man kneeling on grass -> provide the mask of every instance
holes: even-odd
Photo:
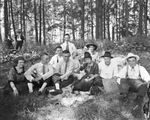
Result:
[[[54,69],[50,63],[49,62],[49,57],[47,53],[43,53],[41,56],[41,62],[37,63],[29,68],[25,73],[25,77],[26,77],[28,81],[31,81],[28,84],[29,88],[29,92],[32,93],[33,91],[33,85],[35,88],[39,88],[38,95],[42,95],[41,94],[45,88],[45,87],[49,86],[53,86],[53,85],[57,86],[58,83],[57,82],[53,82],[52,77],[52,76],[54,73]]]
[[[143,102],[143,98],[144,98],[147,92],[147,82],[150,81],[150,76],[149,74],[144,67],[138,64],[139,56],[137,55],[132,54],[134,53],[129,53],[127,56],[126,60],[127,64],[120,72],[118,75],[118,77],[117,81],[120,85],[120,90],[121,98],[126,99],[128,96],[128,91],[129,91],[133,90],[131,91],[137,92],[137,96],[134,101],[135,104],[134,109],[139,108],[141,108]]]

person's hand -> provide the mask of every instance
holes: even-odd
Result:
[[[89,74],[89,76],[90,78],[94,76],[93,74]]]
[[[36,77],[33,81],[36,81],[37,82],[42,79],[41,75],[40,77]]]
[[[60,76],[58,76],[54,75],[53,77],[53,81],[56,82],[56,81],[60,80]]]
[[[13,94],[15,97],[19,95],[19,93],[17,89],[16,88],[13,90]]]

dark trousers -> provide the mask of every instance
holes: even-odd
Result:
[[[23,94],[28,92],[28,88],[27,83],[29,82],[25,79],[24,81],[18,82],[13,82],[17,90],[18,90],[19,94]],[[3,91],[4,95],[10,94],[12,91],[13,93],[13,91],[10,85],[10,82],[8,82],[4,87]]]
[[[80,91],[89,91],[92,85],[94,84],[95,85],[99,85],[97,86],[103,87],[102,78],[99,76],[94,79],[88,82],[84,80],[87,79],[83,77],[81,80],[77,81],[74,85],[73,91],[77,91],[75,90]]]
[[[23,41],[17,41],[16,46],[16,50],[20,49],[21,50],[22,49]]]
[[[121,83],[119,87],[120,88],[120,92],[123,93],[128,93],[130,91],[139,93],[138,94],[138,96],[140,96],[144,97],[146,95],[147,91],[147,83],[140,79],[132,79],[128,78],[126,79],[121,79]]]
[[[34,89],[38,89],[42,87],[41,86],[44,84],[42,83],[47,83],[47,86],[45,87],[54,86],[54,83],[52,79],[52,76],[50,77],[45,80],[41,79],[43,80],[36,81],[32,81],[33,86],[34,84]]]
[[[67,80],[60,81],[60,84],[61,88],[67,87],[68,86],[74,82],[75,81],[75,77],[72,75],[70,75]]]

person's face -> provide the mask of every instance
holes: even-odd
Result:
[[[89,51],[94,51],[94,48],[96,47],[92,46],[89,46]]]
[[[104,57],[104,61],[106,65],[110,65],[111,62],[111,58],[109,57]]]
[[[70,57],[70,53],[64,53],[63,56],[64,61],[67,62],[68,61]]]
[[[56,54],[61,55],[62,53],[62,49],[61,48],[57,48],[56,50]]]
[[[19,60],[17,66],[17,67],[22,68],[24,67],[24,60]]]
[[[137,61],[135,57],[132,57],[127,59],[128,64],[132,67],[135,67],[137,63]]]
[[[41,60],[43,64],[48,64],[49,60],[49,56],[47,55],[43,55]]]
[[[69,41],[70,37],[67,35],[65,35],[64,39],[66,40],[64,41]]]
[[[92,60],[91,58],[85,58],[85,63],[89,64],[93,61]]]

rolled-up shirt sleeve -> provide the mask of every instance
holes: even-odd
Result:
[[[141,78],[145,81],[147,82],[150,81],[150,76],[146,69],[142,66],[140,66],[140,70]]]
[[[43,80],[44,80],[50,77],[54,74],[54,68],[53,67],[49,65],[49,71],[43,75],[42,76]]]
[[[125,66],[120,72],[115,75],[119,78],[126,78],[127,70],[127,66]]]
[[[27,80],[29,80],[31,83],[33,79],[34,79],[32,75],[34,71],[35,69],[36,71],[36,64],[32,66],[24,73],[24,74]]]

